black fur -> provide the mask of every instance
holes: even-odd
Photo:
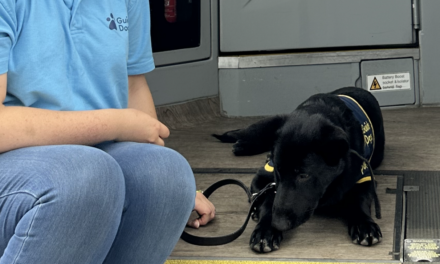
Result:
[[[349,234],[354,243],[368,246],[380,242],[382,235],[379,227],[373,220],[370,212],[373,199],[374,186],[371,181],[356,185],[352,177],[360,174],[361,160],[349,151],[354,150],[362,155],[364,151],[364,141],[359,122],[354,117],[352,112],[337,95],[342,94],[354,98],[363,108],[372,122],[375,135],[375,148],[371,163],[373,169],[380,165],[384,155],[385,136],[381,111],[377,100],[368,92],[360,88],[348,87],[339,89],[331,93],[314,95],[298,106],[296,110],[290,114],[273,116],[262,120],[244,129],[240,129],[213,136],[224,142],[234,143],[233,150],[235,155],[252,155],[270,151],[275,169],[274,173],[269,173],[262,168],[257,173],[252,182],[251,191],[255,193],[271,182],[276,182],[276,193],[271,193],[258,205],[253,218],[259,221],[250,239],[250,247],[256,252],[269,252],[279,249],[283,231],[297,227],[309,219],[316,209],[337,204],[343,207],[343,215],[347,222]]]

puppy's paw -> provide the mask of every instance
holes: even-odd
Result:
[[[252,143],[244,140],[238,140],[233,146],[233,150],[234,155],[239,156],[243,156],[252,155],[256,153],[256,148],[255,144]]]
[[[349,228],[349,233],[353,242],[353,243],[365,246],[370,246],[379,243],[382,239],[382,234],[380,229],[378,225],[375,223],[371,221],[366,221],[361,223],[350,225]]]
[[[251,235],[250,244],[250,248],[254,251],[260,253],[266,253],[274,251],[280,249],[280,244],[283,238],[282,232],[275,229],[270,226],[267,228],[262,228],[259,224]]]

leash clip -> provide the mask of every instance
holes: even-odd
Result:
[[[267,184],[265,187],[258,192],[257,193],[253,193],[250,198],[251,203],[254,202],[254,201],[265,193],[266,193],[266,191],[270,189],[275,188],[276,184],[277,183],[274,182]],[[276,194],[276,191],[275,192]]]

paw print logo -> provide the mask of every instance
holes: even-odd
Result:
[[[112,30],[117,30],[117,26],[116,25],[115,20],[112,13],[110,13],[110,17],[107,17],[107,21],[110,22],[109,25],[109,29]]]

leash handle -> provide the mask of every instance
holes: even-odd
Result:
[[[251,194],[249,189],[245,184],[238,180],[232,179],[225,179],[217,182],[216,182],[207,188],[203,193],[207,199],[215,190],[216,190],[221,187],[227,185],[236,185],[240,187],[245,191],[248,198],[251,197]]]
[[[245,221],[241,228],[235,232],[231,234],[223,236],[213,237],[201,237],[190,234],[184,231],[181,236],[181,239],[189,243],[197,245],[204,246],[222,245],[231,242],[240,236],[244,231],[252,214],[253,208],[254,203],[269,190],[276,187],[274,182],[269,184],[259,192],[255,194],[251,194],[247,186],[240,181],[233,179],[226,179],[217,182],[208,187],[203,193],[207,198],[216,190],[221,187],[227,185],[231,184],[240,186],[246,193],[250,202],[251,202],[250,208]]]

